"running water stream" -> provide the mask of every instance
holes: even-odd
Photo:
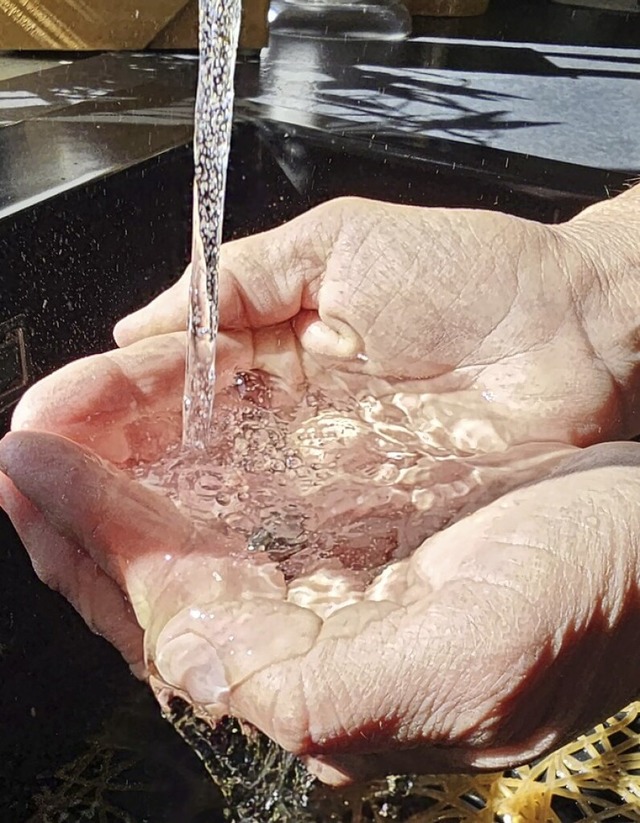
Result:
[[[200,61],[196,111],[194,149],[195,168],[192,254],[183,425],[183,449],[204,451],[210,441],[216,376],[215,359],[219,315],[218,308],[218,282],[225,192],[232,123],[234,90],[233,83],[241,16],[241,0],[200,0]]]

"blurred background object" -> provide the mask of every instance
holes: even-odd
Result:
[[[197,47],[198,0],[112,0],[108,3],[76,0],[0,0],[0,50],[52,50],[87,51],[148,48],[163,49],[190,49]],[[243,22],[240,38],[241,48],[261,48],[267,44],[267,21],[268,0],[243,0]]]
[[[270,0],[243,0],[243,16],[240,45],[242,52],[256,52],[268,45],[270,23],[272,33],[323,38],[343,35],[350,39],[404,39],[412,27],[414,35],[466,37],[480,39],[570,43],[586,45],[635,46],[640,41],[631,21],[640,20],[640,0]],[[96,0],[0,0],[0,51],[54,51],[79,52],[113,50],[196,50],[197,44],[198,0],[111,0],[107,3]],[[404,7],[413,20],[409,22]]]
[[[269,32],[274,35],[285,35],[298,38],[303,37],[326,40],[339,40],[399,41],[409,36],[412,29],[411,18],[406,1],[396,0],[271,0],[268,14]]]

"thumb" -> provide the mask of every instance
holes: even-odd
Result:
[[[220,326],[224,329],[260,328],[291,320],[302,309],[317,309],[318,282],[322,277],[341,222],[341,208],[334,201],[315,208],[293,220],[274,229],[224,244],[221,250],[219,281]],[[114,328],[114,337],[118,346],[126,346],[146,337],[185,329],[191,270],[189,265],[180,280],[145,307],[122,319]]]

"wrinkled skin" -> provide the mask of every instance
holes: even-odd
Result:
[[[226,246],[221,275],[221,372],[253,367],[326,386],[336,374],[356,388],[369,380],[379,396],[399,389],[414,398],[436,395],[448,430],[455,432],[469,418],[485,422],[487,434],[473,446],[509,466],[509,446],[530,443],[549,457],[523,485],[424,540],[410,557],[392,564],[366,590],[351,587],[348,575],[316,572],[316,600],[302,600],[270,561],[237,558],[241,547],[217,528],[198,528],[169,502],[135,483],[116,468],[140,460],[153,461],[178,435],[183,356],[184,282],[115,330],[122,350],[75,363],[30,390],[16,413],[13,432],[0,445],[0,499],[18,529],[40,577],[67,597],[92,627],[116,645],[137,673],[150,679],[162,700],[167,684],[206,708],[212,719],[228,712],[246,719],[304,759],[320,778],[333,784],[386,772],[501,768],[535,757],[625,704],[638,690],[640,662],[628,654],[640,631],[638,592],[640,553],[640,447],[630,443],[580,447],[635,433],[621,386],[633,355],[617,348],[614,363],[594,347],[589,308],[607,301],[596,273],[562,231],[491,213],[416,209],[355,201],[330,203],[274,232]]]
[[[611,340],[611,288],[596,262],[584,256],[585,242],[563,226],[551,227],[501,214],[480,211],[414,208],[354,199],[342,199],[324,204],[274,231],[227,244],[223,254],[220,293],[221,328],[234,334],[245,364],[286,374],[288,381],[317,366],[394,380],[419,393],[429,392],[463,404],[465,417],[480,404],[482,417],[494,420],[505,414],[508,440],[571,442],[580,445],[640,433],[637,408],[628,408],[621,387],[627,384],[636,365],[635,347]],[[144,337],[185,329],[188,271],[183,279],[146,308],[116,326],[116,341],[122,346]],[[362,353],[370,359],[366,365],[352,359]]]

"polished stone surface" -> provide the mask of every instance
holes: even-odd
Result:
[[[10,78],[40,71],[59,65],[60,59],[42,57],[36,53],[21,54],[16,52],[0,52],[0,82]]]
[[[382,151],[387,156],[405,154],[477,170],[502,166],[501,176],[513,178],[514,185],[536,185],[564,172],[551,161],[584,168],[579,188],[597,197],[618,186],[619,175],[607,180],[606,172],[635,173],[640,169],[640,104],[640,50],[479,43],[450,39],[416,38],[400,44],[355,43],[274,37],[260,64],[239,65],[237,117],[261,123],[267,128],[289,127],[288,133],[326,141],[345,140],[366,150]],[[45,198],[190,143],[197,66],[193,55],[105,54],[0,82],[0,167],[0,218]],[[517,176],[508,172],[513,164],[520,166]]]
[[[550,0],[491,0],[488,11],[480,17],[454,18],[421,17],[414,20],[414,34],[444,37],[468,38],[518,43],[529,42],[592,47],[596,46],[637,48],[640,44],[640,15],[581,7],[578,0],[573,4],[562,5]]]
[[[274,37],[263,61],[260,92],[251,99],[276,118],[301,125],[321,119],[322,128],[379,141],[392,140],[400,134],[471,144],[599,169],[640,170],[640,50],[607,49],[526,44],[519,46],[448,39],[416,38],[400,44],[371,44],[346,50],[333,44],[301,39],[293,42]]]
[[[157,55],[134,55],[121,53],[92,56],[34,74],[15,77],[0,84],[0,218],[34,203],[160,155],[166,151],[189,143],[193,128],[193,104],[197,70],[195,58]]]

